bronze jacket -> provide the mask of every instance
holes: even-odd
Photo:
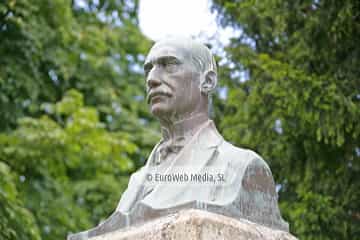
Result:
[[[183,173],[189,176],[199,176],[208,181],[197,182],[189,181],[166,183],[154,183],[155,153],[159,143],[154,148],[148,159],[147,164],[131,176],[127,189],[123,194],[116,210],[106,221],[93,229],[82,233],[70,236],[69,239],[84,239],[111,231],[136,223],[140,223],[150,219],[169,214],[176,211],[187,208],[201,209],[239,219],[245,219],[276,229],[288,231],[288,224],[282,219],[278,206],[275,185],[270,169],[263,159],[253,151],[236,147],[224,140],[217,130],[213,122],[209,119],[198,131],[177,155],[163,175],[172,176],[180,174],[180,169],[184,169]],[[205,177],[209,175],[222,176],[225,182],[214,182]],[[148,194],[149,175],[152,175],[152,191]]]

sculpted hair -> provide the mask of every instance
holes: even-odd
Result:
[[[204,73],[207,71],[214,71],[217,75],[217,67],[215,59],[213,55],[207,46],[189,38],[181,37],[171,37],[160,41],[155,45],[161,45],[166,44],[175,45],[184,52],[187,58],[192,61],[195,67],[200,73]]]
[[[199,71],[199,72],[204,73],[207,71],[213,71],[217,73],[216,61],[210,50],[205,45],[198,43],[194,42],[197,44],[191,44],[189,49],[190,51],[191,56],[190,57]]]

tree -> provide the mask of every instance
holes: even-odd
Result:
[[[2,162],[0,162],[0,187],[0,215],[2,220],[0,223],[0,237],[3,239],[22,239],[26,240],[31,239],[40,239],[40,233],[38,227],[35,222],[33,215],[25,208],[22,201],[18,199],[19,194],[16,188],[15,181],[14,177],[10,170],[8,166]]]
[[[141,34],[137,26],[137,1],[84,1],[79,5],[79,1],[45,0],[8,0],[0,4],[0,66],[0,131],[10,131],[17,126],[17,119],[23,116],[39,116],[41,112],[40,105],[44,102],[58,102],[68,89],[76,89],[83,93],[86,104],[96,106],[99,111],[101,121],[106,122],[107,127],[112,130],[123,129],[136,132],[134,136],[138,142],[142,142],[147,152],[158,135],[148,130],[147,125],[154,123],[144,104],[144,94],[145,90],[141,65],[144,59],[144,55],[150,47],[151,42]]]
[[[23,209],[14,215],[16,224],[12,223],[5,227],[5,234],[24,222],[28,225],[33,223],[32,216],[25,209],[29,209],[35,217],[37,225],[23,231],[35,232],[41,226],[41,234],[43,239],[65,238],[66,233],[92,227],[108,215],[116,208],[116,204],[121,193],[126,187],[128,179],[127,170],[134,168],[134,164],[128,156],[138,148],[130,140],[130,135],[123,132],[108,132],[103,123],[99,122],[99,115],[95,108],[83,106],[83,99],[81,93],[71,89],[61,101],[55,104],[46,104],[42,106],[49,112],[37,119],[28,117],[19,119],[19,127],[10,134],[0,134],[0,158],[2,172],[9,178],[9,167],[18,180],[5,179],[5,183],[9,185],[8,190],[5,194],[5,202],[9,203],[10,207],[5,206],[4,211],[8,212]],[[15,230],[11,239],[25,239]],[[15,198],[17,193],[23,204]],[[24,221],[19,213],[28,217]],[[20,206],[12,206],[16,204]]]
[[[229,90],[225,103],[217,99],[217,115],[224,115],[220,122],[222,130],[226,137],[237,144],[257,150],[268,162],[274,174],[279,192],[281,210],[293,233],[301,239],[355,239],[360,233],[360,153],[359,142],[360,127],[359,122],[360,116],[359,99],[360,74],[359,70],[360,48],[357,44],[360,40],[360,6],[358,1],[351,0],[341,1],[255,0],[231,1],[214,0],[214,8],[220,15],[220,22],[225,26],[231,26],[242,31],[241,38],[233,39],[226,51],[229,60],[226,69],[222,72],[223,86]]]
[[[137,27],[137,1],[112,0],[96,1],[31,0],[8,0],[0,2],[0,216],[0,239],[64,239],[69,231],[76,232],[92,227],[108,216],[114,210],[122,192],[126,186],[129,174],[136,170],[138,166],[143,164],[151,146],[158,140],[160,135],[150,130],[156,127],[144,104],[144,82],[140,65],[151,43],[142,35]]]

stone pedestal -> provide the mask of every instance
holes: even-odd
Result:
[[[90,238],[90,240],[175,240],[250,240],[296,240],[296,238],[287,232],[276,230],[245,220],[239,220],[224,216],[200,210],[191,210],[184,210],[174,214],[159,218],[138,226],[134,226],[105,234],[97,237]]]

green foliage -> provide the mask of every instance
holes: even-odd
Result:
[[[46,114],[37,119],[27,117],[19,120],[19,127],[10,134],[0,134],[0,160],[6,176],[10,174],[7,164],[11,170],[19,179],[16,190],[13,179],[5,179],[5,183],[9,184],[7,191],[10,199],[6,201],[12,204],[17,190],[26,208],[30,210],[34,215],[42,234],[43,239],[64,239],[67,232],[91,227],[114,210],[119,197],[126,186],[129,177],[123,174],[134,167],[128,156],[138,148],[129,139],[128,135],[122,132],[108,132],[100,121],[96,109],[83,106],[82,94],[74,90],[70,90],[61,101],[55,104],[47,104],[45,108],[50,109],[51,114]],[[23,219],[18,214],[14,215],[21,226]],[[27,225],[30,225],[32,219],[30,214],[22,210],[29,215]],[[13,230],[11,224],[9,230]],[[36,229],[37,228],[33,227],[28,230]]]
[[[15,181],[14,177],[9,168],[6,164],[0,162],[0,204],[0,217],[1,215],[0,230],[1,234],[0,235],[1,239],[9,239],[13,240],[18,239],[25,239],[23,240],[32,239],[40,239],[40,235],[39,230],[35,222],[33,215],[25,208],[23,203],[19,198],[18,199],[19,195],[15,185]]]
[[[96,107],[99,111],[100,120],[106,123],[107,127],[112,130],[120,129],[137,132],[134,137],[139,142],[148,150],[158,135],[148,131],[147,124],[152,124],[153,120],[149,115],[144,100],[144,84],[141,65],[145,54],[151,44],[140,32],[136,25],[137,1],[99,1],[96,5],[95,1],[84,1],[85,7],[78,6],[76,1],[50,0],[9,0],[0,3],[0,110],[0,131],[8,131],[16,127],[18,118],[24,116],[38,116],[41,112],[41,103],[58,101],[66,91],[73,88],[82,92],[86,103]],[[137,165],[144,163],[140,161]]]
[[[100,220],[105,218],[114,210],[122,192],[126,187],[129,174],[143,164],[151,147],[160,137],[153,129],[157,127],[147,110],[144,100],[144,83],[141,66],[145,52],[150,48],[150,42],[140,32],[137,26],[137,1],[110,0],[100,1],[74,1],[52,0],[8,0],[0,2],[0,163],[1,170],[0,184],[0,239],[64,239],[68,232],[77,232],[95,226]]]
[[[236,1],[226,1],[216,0],[214,8],[219,11],[221,23],[240,29],[243,33],[239,39],[233,39],[226,52],[229,59],[228,67],[222,72],[223,86],[229,88],[226,103],[218,100],[217,110],[218,116],[224,115],[220,123],[225,136],[237,144],[257,150],[269,163],[279,187],[280,202],[283,215],[290,224],[291,231],[301,239],[355,239],[360,233],[360,134],[359,79],[360,49],[358,43],[360,39],[360,6],[358,1],[316,1],[272,0],[256,1],[252,0]],[[233,75],[235,71],[248,73],[249,79],[239,79],[239,75]]]

